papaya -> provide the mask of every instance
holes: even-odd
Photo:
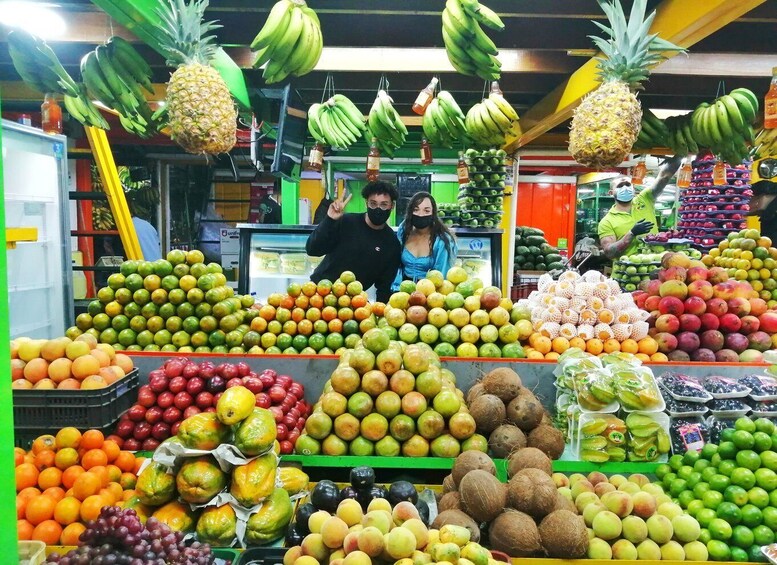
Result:
[[[181,499],[188,503],[201,504],[207,502],[226,487],[227,481],[227,475],[221,470],[213,456],[203,456],[195,458],[186,459],[180,468],[176,477],[176,485]]]
[[[136,513],[138,518],[142,524],[145,524],[146,520],[153,514],[154,508],[142,503],[136,494],[120,504],[121,508],[125,510],[134,510]]]
[[[260,509],[249,517],[246,526],[246,542],[251,545],[262,545],[275,540],[283,536],[292,517],[293,509],[289,495],[283,488],[275,488],[272,493],[263,503]]]
[[[210,450],[214,449],[227,440],[231,429],[220,421],[215,413],[202,412],[188,418],[181,423],[177,435],[181,442],[184,446],[191,449]]]
[[[168,526],[173,531],[187,532],[193,530],[198,516],[198,512],[192,510],[190,506],[177,501],[172,501],[155,510],[152,516]]]
[[[233,471],[230,492],[243,507],[251,507],[259,503],[272,493],[275,486],[275,480],[277,465],[277,457],[271,452],[250,461],[246,464],[236,467]]]
[[[256,404],[256,395],[244,386],[235,386],[229,388],[224,391],[217,402],[216,413],[219,419],[223,424],[231,426],[236,424],[248,417],[252,412]]]
[[[213,546],[231,546],[236,536],[236,531],[237,517],[233,508],[228,503],[220,506],[211,506],[204,509],[197,522],[196,529],[197,537],[200,542],[208,543]]]
[[[282,484],[282,488],[287,491],[291,496],[308,490],[309,476],[297,467],[282,467],[278,469],[278,476]]]
[[[136,484],[135,491],[141,503],[153,506],[160,506],[174,499],[176,492],[176,481],[175,476],[167,472],[167,468],[157,462],[152,462],[139,474]]]
[[[271,448],[276,438],[276,423],[273,414],[268,410],[257,407],[239,424],[234,433],[234,445],[244,454],[248,456],[254,456],[263,453]]]

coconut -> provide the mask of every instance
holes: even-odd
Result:
[[[516,449],[522,448],[527,446],[527,439],[521,429],[512,424],[503,424],[498,427],[490,434],[488,442],[489,447],[494,457],[501,458],[505,458]]]
[[[486,471],[492,475],[496,476],[496,468],[492,459],[482,452],[473,450],[469,450],[460,454],[454,461],[451,474],[456,487],[459,487],[461,481],[464,476],[471,471],[476,470],[482,470]]]
[[[574,503],[565,496],[559,492],[557,492],[556,497],[556,502],[554,510],[562,510],[560,509],[568,510],[575,514],[579,513]]]
[[[528,514],[536,519],[540,519],[555,510],[557,501],[556,496],[558,492],[553,480],[541,470],[528,468],[520,471],[510,479],[508,486],[508,505],[515,509]]]
[[[514,371],[507,367],[499,367],[486,374],[482,381],[484,389],[487,394],[492,394],[500,398],[503,402],[507,403],[520,394],[522,383],[520,376]]]
[[[489,522],[498,516],[505,509],[507,498],[507,490],[506,485],[500,482],[494,475],[482,470],[473,470],[464,476],[459,485],[459,491],[461,498],[461,504],[464,511],[478,522]]]
[[[457,486],[453,478],[452,474],[448,474],[443,480],[442,485],[444,494],[446,493],[453,492],[457,490]]]
[[[551,477],[552,473],[552,463],[549,457],[537,448],[527,447],[513,452],[508,459],[508,475],[510,479],[522,469],[529,468],[539,469]]]
[[[446,510],[453,509],[461,510],[461,498],[459,492],[448,492],[442,496],[438,503],[438,511],[442,512]]]
[[[450,509],[439,513],[434,520],[430,527],[438,530],[447,525],[455,525],[467,528],[470,532],[470,541],[475,542],[480,542],[480,529],[478,525],[472,518],[462,511],[457,509]]]
[[[587,552],[589,540],[585,523],[581,517],[567,510],[557,510],[545,517],[540,524],[538,529],[543,547],[550,557],[568,559],[583,558]]]
[[[526,514],[513,510],[506,510],[493,521],[489,528],[489,537],[491,549],[503,552],[512,557],[528,557],[542,550],[540,535],[534,520]]]
[[[505,420],[506,413],[505,404],[495,395],[484,394],[474,399],[469,408],[470,414],[475,420],[477,427],[477,431],[485,434],[489,434]]]
[[[527,391],[515,398],[508,404],[506,414],[507,420],[516,425],[525,432],[531,431],[539,425],[545,412],[543,407],[539,400],[531,392]]]
[[[481,383],[475,383],[470,389],[467,394],[466,398],[466,402],[469,407],[475,399],[476,398],[485,394],[484,388]]]
[[[560,458],[564,450],[565,446],[564,436],[562,432],[554,427],[546,425],[540,425],[529,433],[527,443],[529,447],[534,447],[542,451],[552,459],[556,459]]]
[[[551,426],[553,425],[553,421],[551,416],[547,410],[545,410],[541,420],[540,425],[546,425]]]

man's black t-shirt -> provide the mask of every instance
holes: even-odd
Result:
[[[386,303],[390,295],[390,288],[400,265],[401,246],[395,233],[388,225],[376,230],[367,225],[364,213],[349,213],[336,221],[326,216],[308,238],[306,248],[308,255],[315,256],[327,255],[312,274],[311,280],[318,283],[321,279],[336,280],[342,272],[350,270],[355,274],[357,280],[362,283],[365,290],[375,285],[377,300]]]

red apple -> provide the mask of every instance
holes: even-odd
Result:
[[[287,436],[288,431],[286,426],[282,423],[278,423],[276,426],[276,438],[280,441],[285,440]]]
[[[172,424],[171,425],[170,432],[171,436],[176,435],[180,426],[182,422],[183,421],[177,421]]]
[[[195,398],[195,402],[196,406],[202,410],[206,409],[214,404],[213,400],[213,396],[210,392],[204,391],[198,394]]]
[[[144,440],[141,445],[142,450],[150,451],[154,451],[159,446],[161,442],[153,437],[149,437]]]
[[[276,384],[280,386],[286,390],[288,390],[292,383],[293,382],[290,376],[286,375],[279,375],[276,379]]]
[[[168,390],[169,382],[169,378],[163,374],[153,376],[149,375],[148,387],[155,393],[161,393]]]
[[[284,417],[282,421],[282,423],[287,429],[291,429],[295,427],[296,425],[297,417],[296,417],[289,413],[287,413]]]
[[[223,393],[224,392],[219,392],[213,395],[213,401],[212,406],[216,406],[219,400]]]
[[[134,404],[127,412],[129,419],[135,422],[139,422],[144,421],[145,418],[146,408],[138,404]]]
[[[157,397],[155,393],[151,389],[149,385],[142,385],[138,390],[138,398],[137,403],[144,407],[149,408],[155,405]]]
[[[218,373],[228,381],[228,380],[239,376],[237,368],[235,365],[228,363],[221,363],[216,369]]]
[[[185,363],[182,359],[172,359],[165,363],[164,368],[164,374],[169,378],[180,376],[182,374]]]
[[[273,413],[276,423],[278,423],[282,422],[284,415],[284,414],[281,408],[277,406],[272,406],[268,409]]]
[[[199,364],[191,362],[185,365],[183,371],[182,376],[187,379],[190,379],[199,376]]]
[[[242,379],[244,387],[248,389],[255,394],[261,392],[264,388],[261,380],[258,376],[256,377],[247,376]]]
[[[293,451],[294,446],[293,442],[292,442],[288,440],[284,440],[279,442],[280,449],[280,453],[285,455],[286,454],[291,454]]]
[[[182,411],[175,407],[176,406],[171,406],[164,411],[163,417],[163,421],[171,425],[176,422],[181,420],[182,416]]]
[[[169,391],[174,394],[178,394],[179,392],[184,391],[186,387],[187,381],[184,377],[180,376],[171,379],[168,386]]]
[[[236,368],[239,376],[244,377],[248,375],[251,371],[250,367],[247,363],[243,362],[240,362],[236,364]]]
[[[299,399],[304,397],[304,387],[301,383],[293,382],[289,388],[289,392],[295,395]]]
[[[263,372],[263,373],[259,375],[259,377],[263,384],[265,388],[269,388],[275,384],[275,377],[267,373],[268,372]]]
[[[200,364],[200,372],[199,376],[204,379],[209,379],[216,375],[215,365],[211,361],[207,361]]]
[[[256,394],[256,406],[262,408],[266,409],[271,407],[272,402],[269,396],[264,392]]]
[[[216,411],[216,407],[214,406],[212,406],[207,408],[202,412],[211,413],[215,413]]]
[[[242,386],[242,379],[239,377],[233,377],[226,382],[226,388],[231,388],[235,386]]]
[[[222,392],[226,389],[226,383],[224,379],[220,375],[216,375],[207,380],[206,387],[208,391],[214,394]]]
[[[157,423],[161,421],[164,411],[160,406],[154,406],[147,409],[145,416],[145,421],[152,425]]]
[[[286,390],[276,384],[269,389],[268,394],[271,400],[275,405],[283,401],[286,397]]]

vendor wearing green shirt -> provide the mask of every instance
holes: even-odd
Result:
[[[652,187],[644,190],[635,197],[634,187],[629,177],[617,177],[611,180],[610,193],[615,199],[614,205],[598,225],[598,233],[603,253],[612,260],[620,256],[634,254],[639,246],[638,236],[648,233],[658,233],[655,212],[655,202],[678,169],[682,160],[682,156],[674,156],[666,161]]]

